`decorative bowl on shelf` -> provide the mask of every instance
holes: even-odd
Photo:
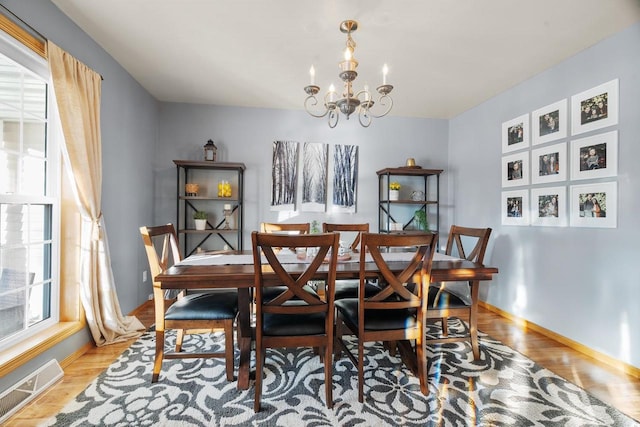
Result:
[[[425,192],[417,190],[419,191],[413,191],[411,194],[411,200],[416,201],[424,201],[424,193]]]

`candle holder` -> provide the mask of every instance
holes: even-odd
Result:
[[[223,211],[224,219],[224,224],[223,229],[227,230],[231,230],[230,224],[230,220],[232,212],[233,212],[230,204],[225,204],[224,207]]]

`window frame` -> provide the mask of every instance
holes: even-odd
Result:
[[[25,55],[27,63],[22,63],[27,69],[44,71],[48,85],[47,154],[47,186],[55,185],[55,200],[52,206],[52,252],[51,256],[52,280],[57,281],[56,291],[51,294],[51,309],[57,313],[55,320],[34,328],[32,334],[13,345],[0,349],[0,378],[87,327],[80,301],[80,288],[73,279],[66,279],[61,259],[63,239],[68,240],[68,234],[73,232],[63,230],[65,204],[68,205],[68,198],[65,194],[64,167],[58,142],[62,143],[62,133],[56,108],[52,94],[53,89],[47,62],[46,43],[0,12],[0,36],[4,47],[22,53],[33,51],[38,55]],[[62,366],[67,366],[93,344],[89,343],[60,362]],[[36,73],[42,77],[43,73]]]

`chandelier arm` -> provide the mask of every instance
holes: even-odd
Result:
[[[369,114],[374,118],[380,118],[386,116],[391,110],[393,106],[393,99],[388,95],[381,95],[377,102],[381,107],[385,108],[382,113],[378,115],[373,113],[369,111]],[[387,103],[388,100],[388,105]]]
[[[364,128],[369,127],[372,121],[372,118],[368,108],[363,108],[359,110],[358,119],[361,125],[361,126],[366,127]]]
[[[316,96],[312,95],[310,95],[305,99],[304,106],[307,113],[314,117],[319,118],[325,117],[329,112],[330,110],[325,104],[325,110],[322,114],[316,113],[313,112],[309,107],[309,106],[313,107],[317,105],[318,104]]]
[[[330,109],[328,112],[328,124],[330,128],[335,128],[338,123],[339,119],[339,114],[338,110],[334,109]]]

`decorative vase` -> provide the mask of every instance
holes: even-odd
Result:
[[[195,229],[198,230],[204,230],[206,229],[207,219],[195,219]]]
[[[400,200],[399,199],[400,190],[389,190],[389,200],[394,201]]]
[[[199,184],[192,183],[188,183],[186,184],[185,185],[185,190],[186,196],[197,196],[198,194],[199,188]]]

